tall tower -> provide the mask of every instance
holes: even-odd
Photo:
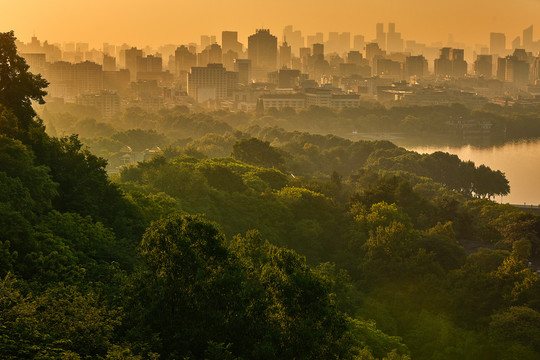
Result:
[[[292,60],[291,53],[291,47],[292,46],[288,45],[286,39],[280,47],[279,52],[279,60],[280,58],[279,64],[280,68],[290,68],[291,66],[291,58]]]
[[[138,58],[142,58],[143,54],[142,50],[140,50],[134,47],[130,49],[125,50],[125,65],[124,67],[129,70],[130,74],[130,79],[131,81],[135,81],[137,77],[137,68]]]
[[[526,49],[530,49],[533,45],[533,25],[530,25],[529,27],[523,30],[523,39],[522,37],[523,43],[523,47]]]
[[[501,56],[505,54],[506,50],[506,37],[504,33],[492,33],[494,32],[490,33],[490,53],[493,55],[497,55]]]
[[[386,50],[386,34],[384,31],[384,24],[382,23],[377,23],[376,26],[376,41],[379,46],[380,49],[385,50]]]
[[[223,53],[227,53],[230,49],[231,50],[235,52],[239,55],[241,55],[242,51],[242,45],[238,40],[238,33],[235,31],[223,31],[222,34],[222,49]]]
[[[252,67],[254,76],[260,79],[266,79],[265,73],[277,70],[277,37],[271,34],[269,29],[257,29],[255,34],[248,37],[248,57],[252,62]]]

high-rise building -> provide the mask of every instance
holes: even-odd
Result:
[[[366,59],[370,62],[368,63],[373,64],[373,61],[374,57],[379,56],[384,56],[385,52],[381,49],[378,43],[369,43],[365,45],[366,53]]]
[[[324,59],[324,48],[325,48],[324,44],[318,43],[314,44],[313,43],[312,51],[312,55],[315,57],[323,57]]]
[[[497,60],[497,79],[504,82],[505,80],[506,82],[506,58],[501,58],[500,56]]]
[[[149,56],[137,58],[137,74],[142,73],[157,73],[163,70],[162,62],[162,58],[152,55],[147,55]]]
[[[292,53],[291,48],[286,41],[284,41],[279,50],[279,57],[280,59],[279,64],[280,68],[289,68],[291,67]]]
[[[481,76],[488,79],[492,77],[493,73],[493,67],[492,65],[493,59],[492,55],[478,55],[474,65],[475,74],[478,76]]]
[[[234,61],[239,57],[238,53],[237,53],[232,50],[228,50],[227,52],[223,53],[222,57],[223,61],[222,61],[224,66],[227,70],[232,71],[234,70]]]
[[[238,82],[239,84],[248,85],[251,81],[251,60],[247,59],[236,59],[234,62],[234,71],[238,73]]]
[[[222,51],[221,46],[215,43],[208,46],[198,55],[198,59],[197,63],[199,67],[205,66],[208,64],[213,64],[222,63]]]
[[[116,47],[113,45],[108,44],[110,43],[103,43],[102,48],[102,52],[107,55],[114,56],[116,53]]]
[[[254,77],[260,80],[262,79],[266,80],[266,73],[277,69],[277,62],[278,58],[277,49],[277,38],[271,34],[269,29],[257,29],[255,34],[248,37],[248,57],[252,62],[252,69]]]
[[[354,51],[349,51],[347,55],[347,63],[353,63],[351,64],[361,65],[364,60],[363,57],[362,53],[360,51],[352,50]]]
[[[193,67],[188,75],[188,94],[198,102],[200,103],[209,100],[223,100],[232,96],[232,92],[236,86],[238,73],[234,72],[226,71],[222,64],[208,64],[208,67]]]
[[[351,36],[350,32],[344,32],[340,34],[339,35],[338,48],[338,52],[340,55],[344,53],[349,51],[351,46]]]
[[[526,61],[520,60],[514,56],[508,56],[506,63],[506,81],[511,82],[515,85],[523,87],[527,85],[529,82],[530,65]]]
[[[361,52],[363,51],[365,44],[365,37],[362,35],[356,35],[354,36],[353,45],[353,49]]]
[[[307,47],[304,48],[300,48],[299,51],[302,68],[301,67],[302,71],[306,72],[308,71],[309,63],[311,55],[311,48]]]
[[[45,78],[51,83],[47,89],[48,95],[52,97],[64,98],[73,98],[76,96],[74,80],[74,71],[73,66],[70,62],[64,61],[58,61],[60,62],[55,62],[49,65],[45,74]]]
[[[238,33],[235,31],[223,31],[222,34],[222,53],[227,53],[230,49],[239,55],[242,53],[242,45],[238,40]]]
[[[77,94],[95,94],[100,92],[103,88],[103,75],[102,66],[91,62],[87,61],[82,63],[74,64],[73,66],[75,86],[75,90]]]
[[[216,36],[212,35],[211,36],[207,35],[201,35],[200,49],[203,50],[207,48],[209,46],[216,43]]]
[[[285,41],[291,46],[291,50],[293,54],[298,54],[300,48],[304,47],[305,46],[304,42],[304,38],[300,30],[293,30],[293,25],[289,25],[284,28],[283,33],[284,41]]]
[[[329,32],[327,42],[325,43],[326,47],[328,53],[339,52],[339,33],[337,32]]]
[[[89,44],[87,43],[76,43],[76,47],[75,51],[78,52],[82,52],[82,53],[90,51],[89,50]]]
[[[403,39],[401,37],[401,33],[396,32],[395,29],[395,24],[393,23],[389,23],[388,26],[388,31],[386,35],[386,48],[387,52],[401,52],[403,51],[404,43]]]
[[[504,58],[499,58],[498,63],[497,76],[499,80],[504,81],[510,82],[519,87],[525,87],[529,83],[530,65],[527,61],[523,59],[520,49],[517,49],[512,56],[508,56]]]
[[[303,58],[311,56],[311,48],[307,47],[300,49],[300,57]]]
[[[384,31],[384,24],[382,23],[377,23],[376,26],[376,42],[379,46],[380,49],[385,50],[386,50],[386,34]]]
[[[540,85],[540,56],[537,56],[534,60],[534,61],[532,65],[532,72],[533,70],[532,77],[533,83],[537,85]]]
[[[465,76],[467,73],[467,63],[464,59],[464,50],[462,49],[451,49],[452,74],[452,76],[456,77],[457,78]]]
[[[77,104],[87,106],[93,106],[99,110],[103,118],[107,120],[112,119],[114,115],[120,112],[120,98],[117,93],[109,91],[103,91],[93,94],[82,94],[77,97],[76,102]]]
[[[533,25],[530,25],[529,27],[523,30],[523,47],[526,49],[530,49],[534,46],[533,39]]]
[[[452,66],[451,53],[452,48],[447,47],[440,49],[439,59],[435,59],[434,66],[435,75],[439,77],[453,76]]]
[[[324,43],[324,35],[322,32],[318,32],[314,35],[309,35],[307,38],[307,42],[306,46],[309,48],[311,48],[313,44],[318,43]]]
[[[116,58],[107,54],[104,54],[103,59],[103,71],[115,71],[116,69]]]
[[[511,46],[512,50],[514,50],[520,48],[521,48],[521,38],[518,36],[512,41]]]
[[[428,69],[428,63],[424,56],[420,55],[416,56],[408,56],[406,59],[404,71],[406,79],[408,79],[412,77],[421,78],[427,75]]]
[[[30,67],[30,71],[36,74],[45,72],[44,71],[46,66],[46,55],[43,53],[25,53],[20,55],[25,58],[26,62],[29,66]]]
[[[380,57],[374,58],[374,75],[381,76],[398,80],[402,77],[402,65],[400,62],[391,60],[392,59],[387,59]]]
[[[492,33],[494,32],[490,33],[490,53],[493,55],[504,55],[506,52],[506,37],[504,33]]]
[[[126,68],[130,73],[130,78],[131,82],[136,80],[138,58],[142,58],[143,54],[142,50],[140,50],[134,47],[130,48],[132,49],[126,49],[124,53],[125,55],[125,63],[124,68]]]
[[[175,57],[175,75],[180,76],[182,72],[187,72],[193,67],[197,65],[197,56],[185,46],[183,45],[176,49],[174,57]]]
[[[286,88],[294,88],[298,86],[300,81],[300,74],[301,76],[300,70],[286,69],[280,69],[278,72],[278,87],[283,89]]]

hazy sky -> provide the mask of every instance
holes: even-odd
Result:
[[[263,27],[268,28],[281,39],[283,27],[291,23],[305,35],[321,31],[325,33],[325,41],[328,31],[349,31],[354,34],[365,34],[367,42],[375,37],[375,22],[395,22],[397,29],[405,39],[414,39],[421,42],[447,41],[449,32],[453,34],[454,40],[458,42],[488,44],[490,31],[506,32],[508,42],[520,34],[522,29],[534,23],[535,27],[534,41],[540,37],[540,0],[299,0],[209,0],[205,1],[181,0],[0,0],[0,31],[15,30],[17,38],[28,42],[34,32],[40,39],[52,42],[78,41],[89,42],[100,49],[102,41],[117,44],[125,42],[136,46],[199,42],[201,34],[217,35],[220,42],[221,30],[237,30],[242,42],[257,28]]]

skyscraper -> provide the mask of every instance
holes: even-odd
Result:
[[[351,46],[351,36],[350,32],[344,32],[340,34],[339,35],[339,39],[338,50],[339,54],[341,54],[349,51]]]
[[[197,59],[196,54],[192,53],[186,46],[182,45],[176,49],[174,57],[175,57],[175,75],[180,76],[182,72],[187,72],[193,67],[197,65]]]
[[[206,67],[193,67],[188,75],[188,94],[198,102],[204,102],[208,100],[222,100],[232,96],[232,92],[237,81],[237,73],[226,71],[222,64],[210,64]]]
[[[451,48],[445,46],[445,48],[440,49],[439,59],[435,59],[434,66],[435,75],[439,77],[452,76],[452,65],[450,56]]]
[[[523,30],[523,47],[526,49],[532,49],[530,48],[534,45],[533,42],[533,25],[530,25],[529,27]]]
[[[261,79],[266,79],[266,73],[277,69],[277,38],[271,34],[269,29],[257,29],[255,34],[248,37],[248,57],[252,62],[252,66],[254,77]]]
[[[385,50],[386,50],[386,34],[384,31],[384,24],[382,23],[377,23],[376,26],[376,41],[379,46],[380,49]]]
[[[238,73],[238,83],[245,85],[248,85],[251,81],[251,60],[247,59],[236,59],[234,62],[234,71]]]
[[[137,73],[151,72],[155,73],[156,72],[161,72],[162,70],[162,58],[160,57],[155,56],[151,55],[149,55],[145,57],[141,57],[137,58]]]
[[[216,36],[202,35],[201,36],[201,41],[200,45],[202,50],[206,49],[209,46],[215,43],[216,43]]]
[[[428,65],[427,61],[423,55],[419,55],[417,56],[408,56],[406,59],[405,66],[404,71],[405,69],[405,75],[406,79],[413,77],[421,78],[427,74],[428,69]]]
[[[291,57],[292,59],[291,52],[291,48],[285,40],[281,46],[280,45],[279,56],[280,59],[279,64],[280,68],[290,68],[291,66]]]
[[[363,51],[365,44],[365,39],[363,35],[356,35],[354,36],[353,45],[353,49],[361,52]]]
[[[520,48],[521,48],[521,39],[518,35],[512,42],[511,45],[511,49],[514,50]]]
[[[131,82],[136,80],[138,58],[142,58],[143,54],[142,50],[140,50],[134,47],[130,48],[132,49],[126,49],[125,52],[125,68],[129,70],[130,74],[130,78]]]
[[[293,53],[298,54],[299,48],[304,47],[304,38],[300,30],[293,30],[293,25],[289,25],[284,28],[283,32],[283,36],[284,38],[291,47],[292,54]]]
[[[401,33],[396,32],[395,29],[395,24],[393,23],[389,23],[388,26],[388,31],[386,37],[386,48],[387,52],[401,52],[403,51],[404,43],[403,39],[401,37]]]
[[[493,55],[504,55],[506,51],[506,37],[504,33],[492,33],[494,32],[490,33],[490,53]]]
[[[485,78],[491,78],[493,74],[492,61],[492,55],[478,55],[476,60],[474,64],[474,68],[476,76],[481,76]]]
[[[514,55],[506,57],[506,81],[511,82],[518,87],[522,87],[526,86],[529,82],[530,64],[526,61],[521,59],[519,55],[514,52]]]
[[[99,93],[103,88],[103,75],[102,66],[88,61],[84,61],[86,62],[78,63],[73,65],[74,74],[75,88],[77,94],[92,94]]]
[[[313,44],[313,46],[312,55],[315,57],[323,57],[324,59],[324,44],[316,43],[317,44]]]
[[[103,59],[103,71],[115,71],[116,69],[116,58],[107,54],[104,54]]]
[[[221,47],[216,43],[208,46],[198,55],[198,60],[197,62],[198,66],[205,66],[208,64],[213,64],[222,63],[222,51]]]
[[[242,45],[238,40],[238,33],[235,31],[223,31],[222,34],[222,49],[223,53],[227,53],[230,49],[231,50],[235,52],[239,55],[242,53]]]
[[[462,49],[451,49],[452,74],[456,78],[465,76],[467,73],[467,63],[464,59],[464,50]]]
[[[366,50],[366,58],[372,66],[373,64],[373,58],[376,56],[381,56],[385,55],[385,52],[381,50],[379,45],[377,44],[379,43],[368,43],[365,48]]]
[[[326,48],[328,53],[339,52],[339,33],[337,32],[329,32],[328,36],[328,40],[326,42]]]

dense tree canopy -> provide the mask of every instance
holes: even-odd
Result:
[[[456,115],[484,118],[490,109],[474,112],[461,106],[389,108],[371,104],[339,112],[319,108],[261,112],[257,115],[224,111],[194,112],[182,106],[153,113],[132,107],[108,124],[81,118],[86,110],[76,105],[50,105],[47,124],[61,128],[75,121],[87,135],[98,134],[89,144],[109,154],[121,152],[126,145],[138,150],[163,143],[171,145],[152,159],[121,168],[114,184],[106,171],[107,161],[93,154],[76,135],[54,138],[31,109],[31,101],[42,101],[45,80],[28,72],[28,67],[16,53],[13,33],[0,34],[0,353],[2,358],[73,359],[391,359],[539,359],[540,280],[533,270],[540,251],[540,218],[511,206],[493,203],[489,198],[509,191],[504,174],[441,152],[422,156],[385,141],[352,141],[333,135],[318,135],[292,130],[306,123],[317,131],[332,123],[337,129],[370,124],[383,130],[402,125],[414,131],[430,117],[436,118],[435,124]],[[73,112],[62,116],[56,107]]]

